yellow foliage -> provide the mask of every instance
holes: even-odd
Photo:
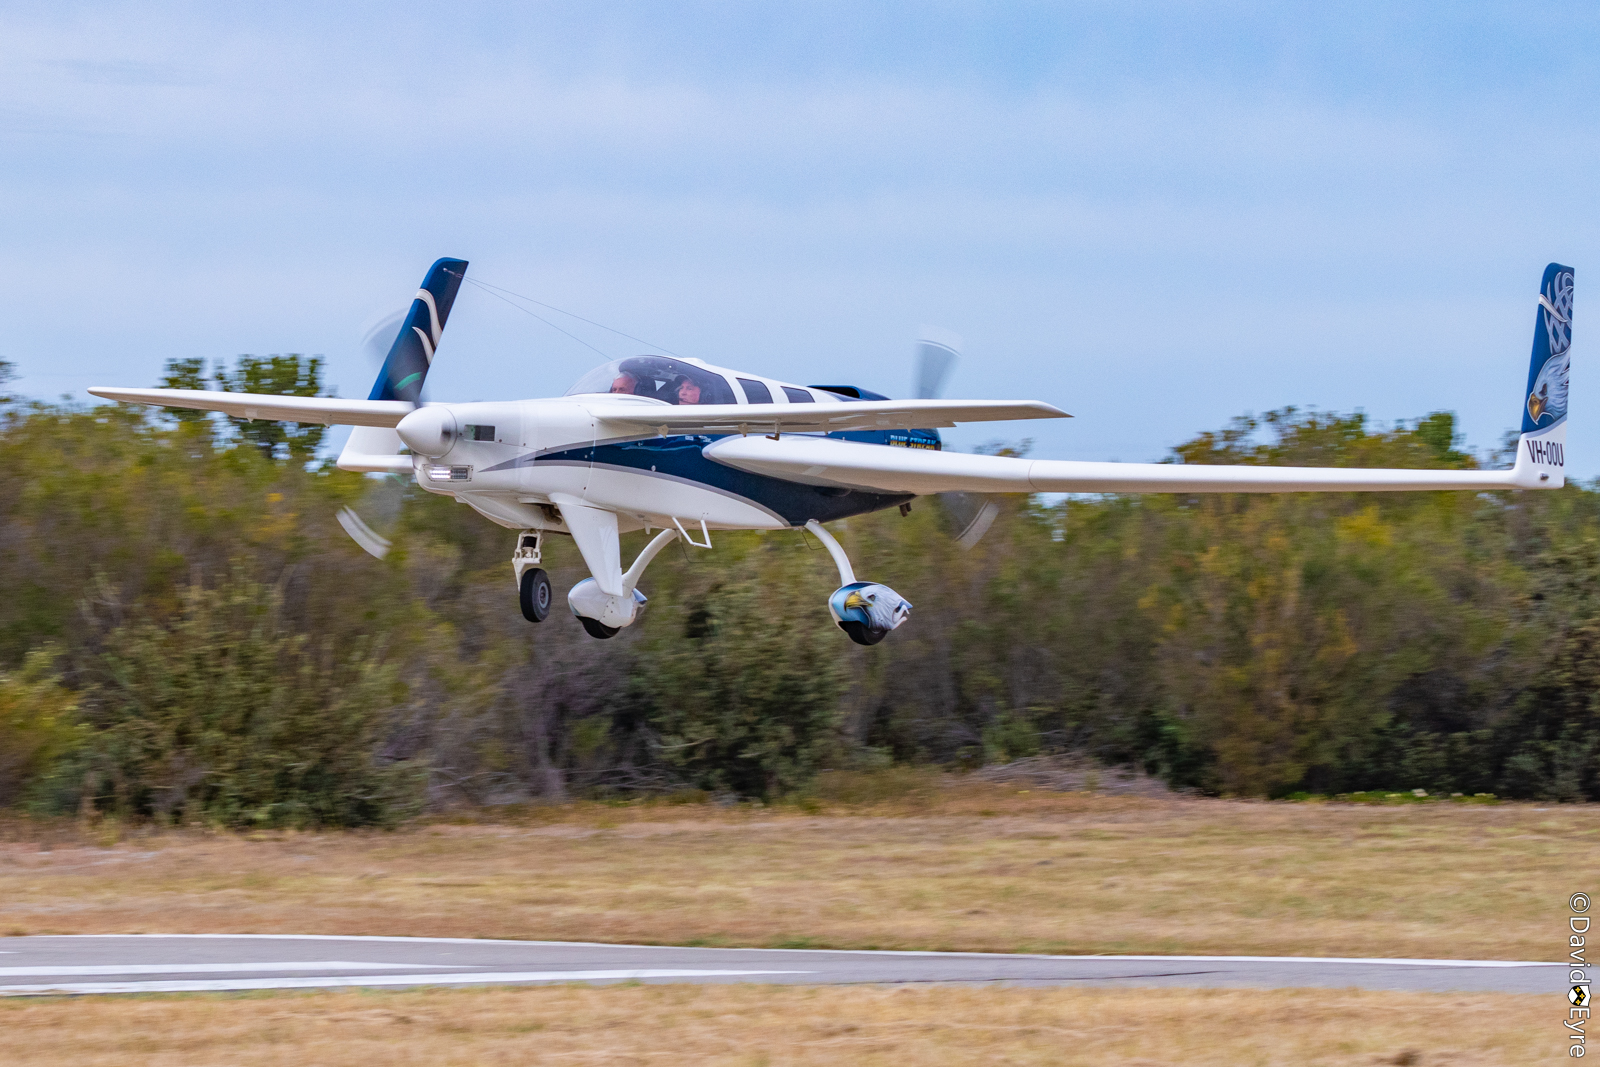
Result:
[[[1383,548],[1392,545],[1394,537],[1392,528],[1382,520],[1377,505],[1372,505],[1338,521],[1338,533],[1341,539],[1368,547]]]
[[[74,713],[77,708],[76,694],[60,685],[53,666],[58,651],[47,647],[30,652],[20,670],[0,673],[0,805],[15,801],[37,774],[72,745],[77,735]]]

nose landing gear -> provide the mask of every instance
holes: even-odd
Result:
[[[522,613],[529,622],[542,622],[548,615],[552,599],[552,591],[547,573],[538,566],[542,559],[542,532],[534,530],[521,533],[512,560],[515,578],[519,589],[519,597]]]
[[[857,581],[847,556],[842,547],[818,521],[813,519],[805,527],[823,542],[838,569],[842,585],[828,598],[829,611],[837,625],[857,644],[869,646],[879,643],[890,631],[899,627],[908,618],[912,605],[892,589],[879,583]]]

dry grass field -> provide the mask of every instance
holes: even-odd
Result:
[[[1566,1053],[1558,1031],[1563,1005],[1557,997],[1290,991],[1127,990],[616,985],[612,986],[218,997],[92,998],[70,1001],[0,1002],[5,1061],[17,1067],[315,1064],[319,1067],[484,1064],[728,1065],[1077,1064],[1293,1065],[1440,1065],[1497,1067],[1552,1062]]]
[[[430,823],[395,832],[238,834],[8,825],[0,839],[0,933],[263,932],[453,936],[686,944],[1104,953],[1165,953],[1548,959],[1561,956],[1566,897],[1600,884],[1600,825],[1588,806],[1420,804],[1361,806],[1026,792],[1003,786],[969,784],[954,788],[914,788],[797,808],[582,804],[502,813],[495,822]]]

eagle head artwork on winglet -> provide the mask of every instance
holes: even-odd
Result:
[[[1570,368],[1571,323],[1574,285],[1572,272],[1564,271],[1556,274],[1538,298],[1542,321],[1549,348],[1549,356],[1534,378],[1527,401],[1528,415],[1535,427],[1546,419],[1555,422],[1567,412]]]

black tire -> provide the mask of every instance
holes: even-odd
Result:
[[[608,639],[613,637],[619,632],[618,628],[609,627],[595,620],[582,616],[578,616],[579,621],[590,636],[597,639]]]
[[[865,646],[872,646],[882,641],[889,631],[871,628],[861,623],[853,621],[845,621],[838,624],[855,643]]]
[[[531,568],[523,573],[520,585],[520,604],[523,615],[530,622],[541,622],[548,616],[553,596],[547,573],[540,568]]]

